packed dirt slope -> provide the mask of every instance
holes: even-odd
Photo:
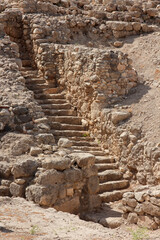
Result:
[[[131,94],[127,99],[123,101],[122,105],[129,105],[132,110],[133,116],[127,124],[133,123],[140,124],[145,134],[146,141],[158,144],[160,139],[159,137],[160,135],[160,33],[159,32],[151,34],[142,36],[138,38],[129,38],[121,49],[122,51],[127,53],[129,57],[133,60],[133,65],[137,72],[140,78],[141,84],[135,89],[135,93]]]

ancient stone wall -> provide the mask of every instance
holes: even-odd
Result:
[[[5,153],[10,150],[10,154],[14,160],[12,162],[6,155],[1,156],[0,173],[1,182],[0,191],[0,196],[5,196],[24,197],[44,207],[53,207],[59,210],[74,213],[83,213],[83,211],[90,211],[100,206],[101,202],[97,193],[99,189],[99,182],[97,174],[97,169],[95,165],[95,158],[93,155],[85,153],[72,153],[70,140],[64,139],[60,139],[58,145],[55,145],[55,141],[52,134],[39,134],[35,137],[30,135],[16,134],[10,133],[2,137],[0,146]],[[31,155],[24,155],[29,151]],[[40,153],[39,157],[36,156]]]
[[[142,187],[137,189],[133,192],[126,192],[123,196],[121,210],[122,208],[124,215],[123,213],[124,218],[126,218],[129,223],[134,224],[132,223],[137,224],[141,227],[145,227],[152,230],[159,228],[160,224],[160,210],[159,212],[160,204],[160,189],[156,187],[150,187],[146,186],[148,187]]]

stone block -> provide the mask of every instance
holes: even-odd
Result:
[[[46,171],[41,173],[35,181],[39,184],[42,185],[52,185],[52,186],[59,183],[64,183],[65,179],[64,176],[65,178],[65,174],[54,169],[50,169],[52,170],[46,170]]]
[[[46,169],[55,169],[61,171],[66,170],[64,169],[69,169],[71,165],[71,159],[66,157],[53,157],[53,159],[47,159],[42,162],[42,167]]]
[[[92,176],[88,179],[87,183],[87,187],[89,195],[90,194],[94,194],[98,192],[99,190],[99,180],[98,176]]]
[[[75,161],[81,169],[82,168],[84,167],[93,165],[95,162],[95,156],[91,154],[87,153],[83,152],[85,153],[73,153],[68,156],[70,157],[74,160],[72,161]]]
[[[38,134],[36,137],[37,140],[39,144],[55,144],[55,139],[53,135],[54,134],[48,133],[40,133],[42,134]],[[42,122],[41,124],[43,124]]]
[[[38,154],[42,153],[42,149],[38,147],[31,147],[30,152],[31,156],[38,156]]]
[[[65,179],[66,182],[78,182],[82,180],[82,171],[80,169],[74,168],[72,169],[68,169],[64,171]]]
[[[54,208],[58,211],[68,212],[74,214],[78,214],[80,211],[80,201],[78,196],[74,196],[76,197],[71,198],[73,199],[67,200],[64,202],[56,205],[55,203]]]
[[[20,185],[13,182],[10,184],[10,192],[12,196],[17,197],[24,197],[24,193],[25,189],[24,185]]]
[[[37,169],[39,164],[38,165],[37,161],[27,159],[17,163],[15,163],[11,170],[12,174],[13,174],[14,178],[29,177],[34,175]]]
[[[64,148],[69,148],[73,145],[72,141],[68,140],[70,139],[64,138],[60,138],[58,142],[58,146]]]

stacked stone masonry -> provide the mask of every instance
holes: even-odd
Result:
[[[160,189],[156,187],[150,187],[147,186],[136,189],[134,192],[125,192],[123,196],[121,209],[123,210],[123,215],[127,220],[130,224],[136,223],[141,227],[145,227],[152,230],[159,228],[160,224]]]

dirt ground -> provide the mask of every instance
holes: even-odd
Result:
[[[55,240],[123,240],[130,240],[134,239],[132,235],[136,234],[139,236],[146,236],[147,238],[142,239],[155,240],[160,240],[160,230],[153,231],[145,230],[145,232],[141,231],[138,234],[139,228],[133,225],[128,226],[124,224],[120,227],[116,229],[109,229],[95,223],[89,222],[84,221],[79,219],[79,217],[68,213],[58,212],[52,208],[44,209],[38,206],[31,202],[28,202],[24,199],[20,198],[16,198],[0,197],[0,239],[3,240]],[[143,238],[136,238],[137,240]]]
[[[146,142],[152,142],[153,146],[158,143],[159,143],[160,139],[160,78],[160,32],[156,32],[148,35],[143,35],[137,38],[128,38],[126,42],[120,50],[128,54],[128,57],[132,59],[133,63],[132,63],[137,72],[141,82],[136,88],[134,92],[127,97],[121,104],[126,105],[130,107],[132,111],[132,117],[127,124],[132,124],[134,123],[142,126],[142,129],[145,134]]]

